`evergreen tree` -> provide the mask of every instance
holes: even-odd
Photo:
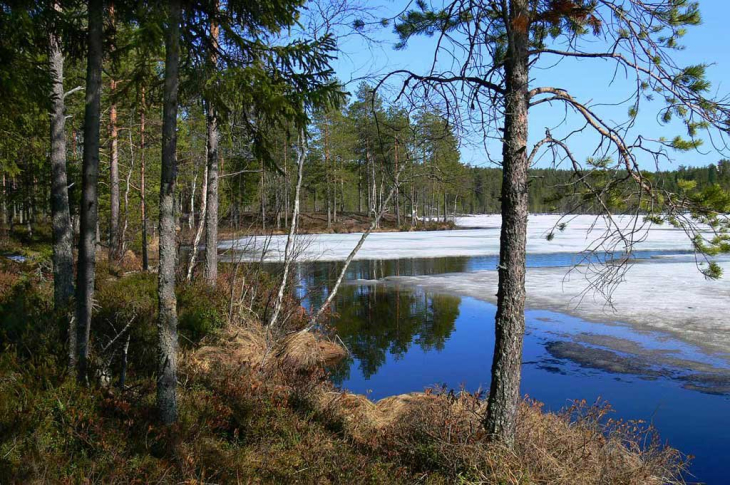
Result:
[[[527,231],[529,168],[542,148],[562,153],[580,173],[581,162],[574,157],[567,140],[557,140],[549,133],[532,148],[528,147],[528,112],[534,106],[554,102],[575,113],[612,151],[616,160],[601,157],[584,162],[588,170],[603,172],[595,187],[588,183],[587,192],[599,196],[608,192],[615,201],[621,200],[610,176],[621,171],[662,211],[674,214],[667,220],[681,224],[679,213],[686,210],[676,198],[664,196],[638,168],[637,157],[665,157],[668,150],[688,150],[698,147],[697,130],[712,127],[724,132],[730,112],[723,104],[709,98],[704,65],[680,67],[671,57],[687,27],[700,23],[698,4],[682,0],[643,1],[517,0],[479,4],[462,0],[454,0],[436,8],[421,0],[398,18],[395,27],[403,49],[411,38],[420,35],[440,37],[430,72],[395,71],[391,76],[402,75],[409,89],[445,94],[447,102],[456,102],[472,108],[478,105],[485,136],[498,136],[502,141],[501,231],[496,337],[488,410],[484,423],[488,435],[508,445],[513,443],[519,399],[524,318],[526,235]],[[622,126],[605,121],[596,105],[586,104],[564,89],[550,86],[531,87],[531,68],[540,57],[562,59],[609,60],[635,77],[636,85],[641,87],[630,102],[629,121],[635,117],[642,102],[650,93],[666,103],[659,113],[665,123],[676,117],[683,121],[690,138],[661,139],[652,147],[625,141]],[[441,55],[449,55],[449,71],[440,72]],[[449,98],[448,93],[465,93],[462,99]],[[594,36],[598,42],[584,41]]]

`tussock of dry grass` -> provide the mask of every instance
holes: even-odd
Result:
[[[486,411],[485,399],[479,394],[445,392],[439,390],[399,395],[372,402],[365,396],[334,390],[321,371],[330,356],[342,357],[343,347],[330,349],[328,342],[309,332],[292,333],[267,350],[264,331],[254,325],[253,329],[228,331],[220,346],[203,347],[196,353],[195,360],[208,363],[200,370],[222,365],[227,368],[257,365],[267,386],[274,392],[306,401],[321,421],[335,424],[357,446],[397,461],[410,470],[420,473],[436,473],[473,482],[519,484],[525,483],[590,484],[608,484],[683,483],[682,474],[686,466],[686,458],[676,450],[662,445],[655,432],[639,423],[621,422],[609,419],[611,408],[603,404],[588,406],[583,401],[560,413],[546,413],[538,402],[527,400],[521,404],[515,445],[510,449],[489,442],[481,424]]]
[[[189,359],[191,365],[207,372],[214,367],[220,367],[234,369],[247,365],[252,368],[260,366],[267,349],[264,330],[258,326],[253,325],[245,327],[228,326],[215,344],[203,346],[192,353]]]
[[[267,342],[266,330],[259,323],[249,322],[244,326],[228,326],[223,332],[219,341],[214,344],[202,347],[192,354],[192,362],[204,369],[210,369],[212,365],[230,368],[239,368],[244,365],[254,368],[264,367],[270,371],[282,367],[287,369],[306,372],[334,363],[347,356],[347,351],[343,346],[308,331],[294,332],[274,342]]]
[[[284,364],[301,369],[310,369],[319,366],[333,364],[347,356],[347,350],[337,343],[321,338],[317,338],[316,334],[310,331],[299,331],[286,336],[277,344],[275,353],[278,360]]]
[[[122,257],[120,263],[120,267],[125,271],[138,271],[142,270],[142,263],[138,257],[136,256],[134,252],[130,250],[126,250]]]
[[[449,475],[466,476],[471,480],[489,483],[612,484],[684,483],[682,474],[686,467],[686,458],[679,452],[662,444],[654,431],[639,423],[615,421],[607,418],[612,409],[604,404],[589,405],[580,402],[557,414],[544,411],[538,402],[525,400],[520,407],[515,444],[512,449],[489,443],[481,425],[486,408],[480,396],[464,392],[459,394],[441,392],[412,396],[408,401],[396,396],[401,403],[392,409],[398,417],[379,431],[377,447],[384,452],[396,450],[410,465],[439,470]],[[375,406],[387,413],[388,409],[379,402]]]

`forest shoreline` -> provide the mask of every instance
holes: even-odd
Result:
[[[367,213],[350,212],[340,213],[328,223],[328,217],[326,212],[305,212],[299,214],[299,224],[298,234],[337,234],[360,233],[367,231],[371,225],[373,220]],[[244,233],[248,235],[286,235],[288,231],[288,225],[284,217],[266,217],[266,224],[262,224],[262,218],[260,214],[250,213],[240,214],[237,221],[222,220],[219,230],[220,240],[234,239]],[[425,221],[421,219],[413,221],[402,216],[400,226],[397,217],[393,214],[387,213],[382,215],[379,225],[371,232],[405,232],[450,230],[458,228],[451,217],[446,220]],[[188,227],[183,228],[183,240],[192,239],[195,230]]]
[[[0,336],[7,347],[0,360],[0,395],[12,397],[0,403],[0,428],[8,431],[0,442],[0,475],[10,481],[44,479],[53,481],[93,479],[155,481],[177,479],[300,481],[306,483],[353,481],[449,483],[459,479],[512,483],[511,477],[529,477],[536,482],[571,483],[593,477],[677,479],[688,462],[682,453],[660,443],[638,446],[655,431],[603,420],[611,408],[606,403],[588,404],[579,402],[562,413],[546,412],[538,401],[522,400],[515,450],[488,443],[479,422],[486,406],[482,395],[439,389],[394,396],[373,403],[364,395],[338,390],[330,383],[324,364],[344,354],[333,335],[300,330],[308,320],[295,298],[285,299],[286,326],[275,340],[267,340],[262,311],[276,286],[254,268],[242,276],[246,287],[241,287],[231,267],[222,272],[214,289],[197,282],[181,284],[178,290],[181,336],[180,423],[170,429],[158,425],[154,408],[155,378],[148,354],[156,323],[156,274],[99,262],[94,326],[102,333],[110,331],[104,323],[124,324],[132,316],[127,385],[104,381],[103,354],[91,355],[96,376],[88,386],[76,383],[61,363],[65,354],[62,333],[50,304],[52,281],[47,275],[50,243],[35,239],[24,263],[0,257],[0,313],[4,315],[6,331]],[[18,241],[8,241],[1,246],[9,251],[18,247]],[[584,450],[590,448],[592,459],[584,459]],[[61,443],[53,440],[62,432],[66,437]],[[110,369],[116,372],[119,362],[115,359]]]

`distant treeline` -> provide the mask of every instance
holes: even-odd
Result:
[[[581,179],[585,174],[580,176],[570,170],[547,168],[530,170],[529,197],[530,212],[536,213],[547,212],[597,212],[595,197],[590,197]],[[643,173],[652,184],[668,192],[675,193],[680,192],[678,180],[695,181],[699,190],[718,183],[724,190],[730,190],[730,160],[722,160],[717,163],[702,167],[690,167],[680,166],[675,170]],[[501,169],[474,167],[470,169],[473,187],[472,196],[466,198],[460,208],[463,212],[474,213],[495,213],[500,211]],[[628,210],[632,204],[630,190],[636,191],[635,185],[627,184],[619,188],[618,193],[625,193],[627,196],[608,201],[613,208],[619,208],[623,203]],[[601,173],[594,173],[586,177],[596,186],[601,186]]]

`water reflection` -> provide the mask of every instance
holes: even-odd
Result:
[[[686,384],[689,374],[702,376],[721,364],[717,359],[701,355],[692,347],[657,334],[637,333],[629,327],[618,325],[603,325],[552,312],[531,310],[526,313],[526,334],[524,343],[522,392],[545,403],[547,409],[558,409],[574,398],[607,399],[619,412],[613,417],[653,421],[672,445],[696,456],[691,469],[698,479],[711,483],[724,483],[725,465],[730,458],[729,441],[716,430],[730,428],[730,415],[726,412],[730,397]],[[422,275],[494,269],[497,257],[448,258],[353,262],[335,301],[330,322],[352,353],[351,359],[331,370],[334,382],[354,392],[368,393],[373,400],[404,392],[421,391],[427,386],[444,384],[451,389],[463,386],[472,391],[488,386],[494,339],[494,305],[482,301],[429,292],[422,289],[377,284],[376,280],[395,275]],[[318,262],[297,265],[297,291],[305,306],[318,308],[330,292],[342,263]],[[528,266],[570,266],[580,260],[581,254],[528,255]],[[633,255],[639,259],[679,254],[675,252],[644,252]],[[611,370],[587,358],[596,355],[605,363],[609,355]],[[695,368],[680,370],[691,359]],[[650,264],[660,264],[673,258],[660,258]],[[623,364],[638,364],[641,372]],[[279,272],[280,266],[270,265],[271,271]]]
[[[350,377],[350,366],[356,361],[360,372],[365,379],[369,379],[385,363],[389,355],[396,359],[402,358],[414,345],[425,351],[441,351],[452,333],[459,314],[460,298],[447,295],[430,294],[423,291],[414,291],[387,288],[379,285],[346,285],[340,290],[335,307],[336,315],[331,316],[331,321],[340,337],[351,352],[352,357],[349,361],[333,370],[333,378],[338,385]]]
[[[430,292],[417,288],[406,289],[396,286],[387,287],[377,284],[378,280],[390,276],[428,275],[467,272],[496,268],[498,256],[480,256],[476,257],[413,258],[387,260],[357,260],[352,262],[332,306],[333,313],[328,322],[351,351],[351,358],[332,370],[334,383],[341,384],[352,379],[368,380],[378,372],[388,359],[399,360],[414,346],[425,352],[443,350],[454,329],[460,310],[461,299],[455,296]],[[319,308],[328,296],[342,268],[342,262],[323,262],[303,262],[297,265],[297,293],[306,308]],[[572,266],[586,259],[584,254],[566,253],[528,254],[527,267]],[[646,259],[669,254],[661,251],[638,251],[632,255],[637,260]],[[598,253],[591,255],[593,261],[605,261],[618,256]],[[276,263],[267,263],[266,267],[272,272],[279,271],[280,265]],[[357,376],[352,376],[352,365],[358,369]]]

